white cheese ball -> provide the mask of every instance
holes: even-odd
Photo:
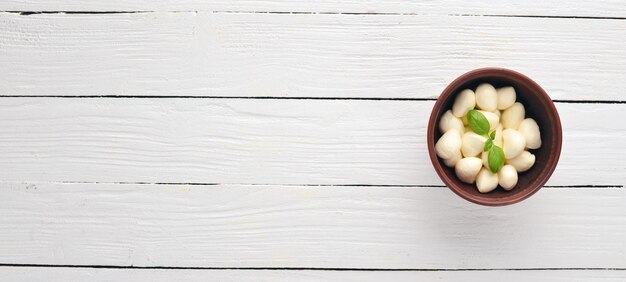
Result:
[[[530,149],[537,149],[541,147],[541,139],[539,127],[535,120],[531,118],[527,118],[522,121],[518,127],[518,131],[524,136],[526,143],[526,147]]]
[[[502,112],[501,122],[505,130],[509,128],[513,129],[517,129],[522,121],[524,120],[525,114],[525,108],[521,103],[517,102],[513,104],[513,105]]]
[[[469,123],[468,122],[467,115],[464,115],[464,116],[460,118],[463,124],[463,125],[467,127]]]
[[[508,159],[506,160],[506,164],[510,164],[511,165],[515,168],[518,173],[527,171],[528,170],[534,165],[536,157],[531,153],[527,151],[524,151],[518,156],[512,159]]]
[[[481,158],[483,165],[485,168],[489,168],[488,159],[488,152],[485,152],[485,151],[481,153]]]
[[[499,179],[498,174],[492,172],[488,169],[483,167],[478,174],[476,178],[476,184],[479,192],[483,193],[487,193],[493,191],[498,185]]]
[[[498,146],[502,148],[503,144],[503,126],[500,124],[499,124],[496,129],[496,134],[493,143]]]
[[[478,111],[481,112],[483,114],[488,121],[490,125],[490,131],[494,130],[500,123],[500,117],[494,113],[492,112],[482,111]]]
[[[462,142],[461,151],[464,157],[475,157],[479,155],[483,151],[485,142],[487,137],[482,136],[470,131],[463,134],[462,138]]]
[[[482,167],[482,163],[481,159],[473,157],[465,158],[458,161],[455,167],[455,172],[458,177],[462,181],[466,183],[474,183],[477,175]]]
[[[460,150],[458,151],[456,151],[455,155],[451,156],[450,158],[446,159],[443,160],[444,164],[449,167],[455,167],[455,166],[459,160],[460,160],[463,158],[461,153]]]
[[[435,145],[435,149],[438,156],[443,159],[448,159],[453,157],[457,155],[461,148],[462,142],[460,133],[456,130],[449,130],[441,136]]]
[[[504,165],[500,170],[498,173],[499,185],[505,189],[506,190],[510,190],[515,187],[518,181],[518,175],[516,169],[511,165]]]
[[[444,133],[452,129],[454,129],[458,130],[460,134],[464,133],[464,126],[460,118],[457,117],[453,115],[451,110],[447,110],[443,115],[439,123],[439,129],[441,133]]]
[[[497,110],[493,112],[495,114],[499,117],[497,118],[501,118],[501,111]]]
[[[459,93],[455,99],[452,109],[452,112],[455,116],[460,118],[466,115],[468,111],[474,109],[476,103],[476,99],[475,95],[473,91],[469,89],[465,89]]]
[[[497,109],[502,110],[504,110],[508,108],[514,104],[516,100],[516,93],[514,88],[510,86],[506,86],[508,87],[503,87],[496,90],[497,94]]]
[[[483,110],[492,112],[497,109],[497,102],[498,102],[496,89],[492,85],[488,83],[481,83],[476,89],[475,95],[476,99],[476,104],[478,108]]]
[[[516,157],[523,152],[526,146],[525,140],[522,134],[517,131],[513,129],[505,129],[503,132],[503,146],[502,148],[504,152],[506,159],[511,159]]]

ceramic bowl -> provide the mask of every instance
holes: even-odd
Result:
[[[542,188],[551,176],[557,165],[560,156],[562,141],[562,130],[559,116],[555,106],[548,94],[536,83],[525,75],[511,70],[500,68],[482,68],[465,73],[456,79],[446,87],[438,98],[431,113],[427,131],[427,144],[430,158],[435,170],[443,182],[455,193],[459,196],[474,203],[490,206],[500,206],[513,204],[528,198]],[[437,157],[434,146],[441,135],[438,128],[439,121],[443,114],[452,107],[456,95],[461,91],[468,88],[474,90],[479,84],[486,82],[496,87],[512,86],[516,89],[517,100],[525,106],[526,116],[535,119],[539,126],[541,132],[542,146],[538,149],[529,151],[537,157],[535,163],[531,169],[518,175],[518,183],[512,190],[507,191],[500,187],[490,193],[480,193],[474,184],[468,184],[459,180],[455,173],[454,168],[447,167],[441,159]]]

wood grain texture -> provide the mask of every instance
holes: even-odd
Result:
[[[0,95],[171,95],[228,96],[436,98],[446,85],[459,75],[472,69],[488,66],[506,67],[525,73],[544,87],[553,99],[620,100],[626,87],[626,53],[622,52],[626,34],[626,20],[578,20],[572,19],[413,15],[373,15],[240,14],[201,12],[174,13],[94,14],[50,14],[23,16],[11,13],[0,13],[0,63]]]
[[[101,269],[34,268],[11,268],[2,267],[0,271],[0,276],[9,281],[34,282],[45,281],[87,281],[98,282],[121,281],[143,281],[160,282],[183,281],[193,282],[199,281],[280,282],[303,281],[350,281],[367,282],[390,281],[398,282],[407,281],[458,281],[473,282],[496,281],[522,282],[533,281],[571,282],[586,282],[590,281],[605,282],[623,282],[626,278],[626,271],[606,271],[596,270],[574,271],[485,271],[467,272],[463,271],[409,272],[379,272],[363,271],[347,272],[325,271],[253,271],[219,270],[215,271],[207,270],[135,270]]]
[[[0,188],[0,259],[1,263],[80,264],[111,265],[209,267],[319,267],[348,268],[528,268],[541,267],[626,268],[626,246],[622,237],[626,231],[626,189],[543,189],[531,198],[516,205],[498,208],[483,207],[466,202],[444,188],[246,186],[234,185],[202,186],[168,185],[1,183]]]
[[[621,1],[528,3],[516,0],[358,1],[354,0],[264,1],[149,1],[9,0],[0,4],[0,96],[211,96],[248,97],[244,99],[127,98],[103,99],[0,97],[0,265],[0,281],[174,281],[432,281],[626,281],[626,150],[625,104],[558,104],[565,136],[561,161],[548,185],[569,187],[547,188],[520,204],[495,209],[470,204],[444,188],[427,187],[441,185],[426,156],[425,127],[433,101],[295,100],[246,99],[256,97],[435,98],[450,81],[467,70],[487,66],[514,68],[536,80],[556,100],[622,100],[626,85],[626,7]],[[110,269],[43,267],[12,267],[7,264],[197,267],[310,267],[319,268],[426,269],[442,271],[346,271]],[[518,268],[576,268],[581,270],[504,270]],[[612,186],[576,188],[571,185]],[[53,13],[27,15],[40,10]],[[469,268],[497,270],[462,271]],[[87,11],[74,15],[63,11]]]
[[[351,184],[442,185],[427,156],[425,127],[434,101],[273,100],[231,99],[149,99],[1,98],[0,103],[0,157],[0,179],[7,181],[143,182],[275,184]],[[622,146],[626,143],[626,124],[613,121],[624,119],[625,104],[571,104],[558,103],[557,107],[561,116],[564,136],[561,160],[548,185],[614,184],[626,184],[626,157]]]
[[[176,11],[240,11],[299,12],[364,13],[408,13],[431,14],[494,14],[511,15],[568,16],[626,17],[626,10],[622,1],[616,0],[592,1],[578,1],[574,4],[555,0],[536,2],[532,2],[517,0],[481,0],[477,1],[447,0],[425,1],[396,0],[386,1],[333,0],[293,1],[267,0],[261,1],[255,0],[233,1],[221,0],[213,1],[191,0],[175,0],[153,1],[143,0],[123,1],[119,0],[109,1],[58,0],[51,1],[39,0],[8,0],[0,3],[0,9],[6,11]]]

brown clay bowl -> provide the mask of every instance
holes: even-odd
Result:
[[[522,201],[537,192],[549,179],[556,167],[560,156],[562,141],[562,131],[559,115],[551,99],[543,89],[531,79],[520,73],[511,70],[500,68],[482,68],[463,74],[446,87],[437,100],[433,108],[428,125],[427,142],[430,158],[435,169],[440,178],[454,193],[471,202],[488,206],[500,206],[513,204]],[[518,175],[518,184],[509,192],[500,187],[489,193],[479,193],[474,184],[468,184],[459,180],[453,168],[448,167],[437,157],[434,146],[436,142],[441,136],[438,127],[439,120],[445,112],[451,108],[457,94],[464,89],[468,88],[474,90],[482,82],[489,82],[495,87],[512,86],[516,89],[517,100],[525,106],[526,116],[535,119],[539,126],[541,132],[542,146],[538,149],[529,151],[537,157],[535,163],[531,169]]]

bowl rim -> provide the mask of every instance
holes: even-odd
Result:
[[[439,177],[449,189],[462,198],[473,203],[486,206],[503,206],[517,203],[530,197],[543,187],[553,173],[557,166],[560,158],[562,143],[562,128],[559,114],[553,101],[543,88],[537,84],[534,80],[523,74],[513,70],[497,67],[486,67],[469,71],[461,75],[447,85],[441,93],[433,106],[429,119],[427,130],[427,145],[432,165]],[[437,156],[434,147],[434,139],[436,127],[436,109],[442,108],[445,101],[453,95],[452,91],[459,86],[467,82],[489,76],[505,77],[509,80],[512,76],[518,82],[522,82],[537,90],[535,94],[542,96],[541,98],[548,101],[547,106],[556,119],[556,132],[554,133],[557,141],[554,150],[555,157],[553,163],[549,163],[546,167],[545,177],[538,182],[524,193],[520,193],[517,197],[511,198],[488,200],[483,200],[487,198],[477,198],[456,186],[454,180],[449,177],[444,171],[442,165]]]

